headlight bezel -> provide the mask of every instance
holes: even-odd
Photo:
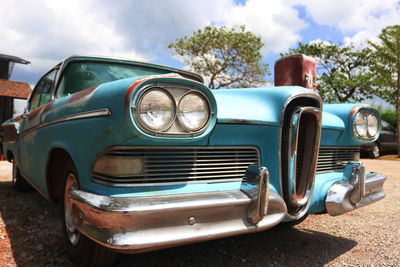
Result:
[[[376,110],[366,107],[360,107],[358,108],[352,112],[352,125],[351,130],[352,128],[353,135],[356,139],[364,141],[372,141],[376,140],[379,136],[381,129],[381,122],[380,117]],[[363,116],[365,119],[365,128],[366,133],[364,135],[359,133],[357,129],[356,121],[358,116]],[[373,118],[377,119],[376,120],[376,124],[375,134],[371,133],[370,128],[369,130],[371,119]]]
[[[174,84],[152,83],[140,88],[132,95],[130,109],[130,113],[135,125],[144,133],[157,137],[194,137],[202,134],[207,131],[211,123],[215,123],[216,119],[216,107],[214,107],[212,103],[214,103],[208,94],[193,86],[187,87],[189,86]],[[161,130],[157,130],[153,129],[144,123],[140,117],[139,110],[139,106],[143,98],[150,90],[163,90],[169,93],[174,101],[175,111],[172,122],[168,126]],[[197,129],[193,130],[186,129],[178,120],[178,105],[183,97],[191,93],[198,94],[206,101],[208,110],[207,120],[205,124]]]

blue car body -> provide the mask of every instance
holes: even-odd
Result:
[[[379,134],[365,139],[357,137],[354,133],[354,122],[357,112],[363,111],[379,118],[379,114],[370,107],[354,104],[323,105],[318,94],[308,89],[295,86],[243,89],[209,90],[195,74],[157,65],[101,58],[71,57],[56,66],[54,79],[49,92],[40,94],[44,103],[33,108],[34,96],[29,99],[31,106],[26,114],[3,123],[4,134],[3,151],[20,175],[49,200],[71,198],[73,223],[81,233],[100,244],[124,252],[140,252],[231,235],[267,229],[283,221],[298,221],[310,213],[319,213],[326,210],[332,215],[337,215],[373,202],[384,197],[382,186],[385,178],[380,174],[367,173],[358,159],[360,145],[376,140]],[[209,118],[202,130],[193,133],[173,134],[166,132],[153,133],[139,124],[135,103],[141,90],[157,85],[172,91],[178,87],[197,92],[206,98],[209,104]],[[61,97],[57,96],[66,69],[74,62],[93,62],[129,64],[156,70],[154,74],[120,79],[104,83]],[[135,177],[113,177],[96,173],[97,163],[101,157],[132,157],[131,162],[148,162],[148,155],[155,155],[154,158],[171,163],[155,171],[149,167],[137,182]],[[76,170],[76,185],[64,194],[65,177],[60,177],[59,172],[66,160],[70,160]],[[175,227],[181,230],[183,237],[167,236],[164,231]],[[190,170],[178,168],[186,163],[185,152],[197,159],[190,158]],[[228,170],[222,162],[228,158],[237,164]],[[175,215],[190,219],[181,223],[170,221]],[[217,211],[225,215],[221,221],[215,217]],[[243,213],[228,221],[229,214]],[[307,124],[304,128],[292,126],[298,124]],[[229,213],[222,210],[229,206]]]

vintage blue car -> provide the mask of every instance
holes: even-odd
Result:
[[[41,78],[30,96],[26,113],[3,123],[3,152],[8,160],[13,163],[13,183],[16,190],[25,190],[30,185],[50,201],[62,203],[64,218],[63,223],[69,256],[76,262],[83,264],[97,264],[111,261],[115,252],[138,253],[229,236],[266,230],[280,223],[296,224],[302,221],[308,214],[326,212],[334,217],[384,198],[383,185],[386,178],[380,174],[367,172],[359,159],[360,145],[377,140],[381,129],[380,117],[376,110],[362,104],[323,105],[320,96],[314,91],[298,86],[289,86],[247,89],[211,90],[205,86],[200,75],[170,67],[124,60],[74,56],[62,61]]]

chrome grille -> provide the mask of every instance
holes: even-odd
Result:
[[[294,220],[301,218],[307,211],[311,202],[312,190],[317,162],[317,156],[319,145],[321,126],[321,100],[318,96],[311,94],[306,94],[304,96],[292,99],[284,108],[281,124],[281,140],[280,149],[281,159],[280,163],[281,173],[281,191],[287,206],[287,218]]]
[[[231,180],[241,180],[243,177],[248,166],[252,164],[260,164],[259,153],[256,147],[159,147],[155,148],[147,147],[118,147],[110,150],[106,153],[107,156],[140,158],[143,162],[143,173],[138,175],[126,176],[109,176],[93,172],[92,177],[96,182],[113,186],[130,186],[162,184],[170,184],[190,182],[213,182]]]
[[[343,171],[348,161],[359,160],[360,154],[360,147],[320,147],[318,158],[317,169],[317,173],[328,172],[339,171]]]

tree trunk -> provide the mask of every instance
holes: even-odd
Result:
[[[400,63],[398,63],[397,68],[397,84],[396,103],[396,115],[397,123],[398,147],[398,156],[400,159],[400,123],[399,108],[400,102],[399,104],[400,92]],[[399,58],[398,62],[400,62],[400,60]],[[400,55],[399,57],[400,59]]]
[[[397,143],[398,151],[398,156],[400,159],[400,123],[399,108],[400,104],[399,100],[400,96],[400,42],[398,38],[397,43],[397,83],[396,102],[396,110],[397,128],[397,133],[398,137],[397,139],[398,145]]]

